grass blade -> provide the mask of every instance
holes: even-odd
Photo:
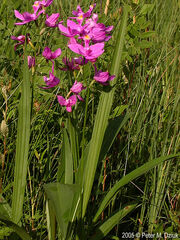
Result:
[[[31,238],[29,234],[23,229],[25,228],[20,227],[16,224],[11,221],[11,215],[12,215],[10,206],[8,204],[3,197],[0,197],[0,221],[1,221],[6,224],[6,225],[14,230],[14,232],[15,232],[24,240],[31,240]]]
[[[119,116],[115,118],[110,120],[108,124],[107,129],[106,129],[103,141],[100,154],[100,160],[104,159],[107,153],[110,149],[116,137],[120,130],[127,122],[130,116],[130,114],[126,114],[125,116]]]
[[[30,124],[31,102],[30,79],[30,78],[28,66],[27,55],[26,46],[25,49],[24,58],[23,75],[22,92],[20,101],[19,106],[19,111],[18,124],[17,135],[16,150],[15,163],[14,182],[12,202],[12,218],[14,222],[15,223],[19,223],[22,215],[23,210],[23,206],[24,194],[26,183],[26,179],[28,164],[29,138],[30,140]]]
[[[89,240],[100,240],[104,238],[113,228],[116,224],[118,224],[120,220],[121,220],[136,207],[136,204],[131,204],[133,205],[129,205],[120,210],[112,216],[105,221],[101,226],[96,229],[94,236]]]
[[[51,205],[51,202],[47,200],[46,203],[46,208],[47,220],[47,224],[48,236],[49,240],[55,240],[56,232],[56,223],[55,214]]]
[[[21,227],[9,220],[1,218],[1,217],[0,215],[0,220],[4,223],[9,227],[13,229],[15,233],[16,232],[19,236],[19,238],[20,236],[22,240],[32,240],[32,239],[28,233],[24,230],[25,229]]]
[[[108,121],[109,116],[112,105],[114,93],[114,87],[113,90],[109,93],[102,93],[100,99],[98,106],[95,122],[93,130],[91,142],[88,156],[87,161],[86,171],[84,183],[84,190],[83,201],[82,216],[84,216],[86,211],[87,206],[91,192],[92,187],[94,180],[96,170],[99,157],[100,151]],[[110,73],[115,75],[118,76],[120,67],[120,64],[122,53],[123,48],[127,22],[128,16],[128,8],[126,5],[123,10],[124,11],[122,20],[119,32],[117,38],[115,50],[111,68]],[[114,84],[115,84],[117,77],[114,80]]]
[[[67,131],[69,134],[71,150],[74,166],[74,169],[77,170],[79,155],[79,151],[78,136],[77,131],[75,125],[75,120],[73,118],[69,117],[67,121]]]
[[[144,164],[140,167],[136,169],[130,173],[125,176],[113,186],[113,187],[107,194],[104,198],[93,220],[93,222],[96,222],[98,218],[101,213],[106,207],[113,197],[119,190],[122,187],[134,179],[142,175],[151,169],[158,165],[164,161],[175,157],[180,156],[180,154],[174,154],[176,155],[163,156],[152,160]]]
[[[0,216],[5,218],[6,219],[11,219],[12,215],[12,210],[9,205],[6,201],[1,195],[0,197]]]
[[[63,142],[63,150],[65,162],[65,184],[73,184],[73,160],[71,150],[70,144],[68,136],[67,131],[68,130],[64,129]]]

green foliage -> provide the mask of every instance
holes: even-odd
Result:
[[[10,207],[3,197],[1,197],[0,200],[0,221],[6,225],[0,225],[0,237],[5,236],[3,237],[9,236],[12,232],[16,232],[21,238],[21,239],[25,240],[31,240],[31,238],[27,233],[22,227],[20,227],[12,221],[12,211]]]
[[[94,240],[98,240],[102,239],[111,231],[113,227],[117,224],[129,213],[136,207],[136,204],[131,204],[133,205],[129,205],[120,210],[108,219],[100,226],[95,231],[95,233],[93,237],[89,239]]]
[[[104,198],[95,216],[93,221],[95,222],[96,221],[98,217],[104,209],[112,199],[115,194],[117,194],[117,193],[120,189],[122,187],[126,184],[143,174],[150,170],[151,169],[158,165],[162,162],[171,158],[175,157],[180,156],[180,155],[169,155],[171,156],[162,157],[152,160],[147,163],[146,163],[142,166],[136,169],[125,176],[114,185]]]
[[[73,214],[71,210],[73,209],[73,205],[72,207],[74,197],[76,192],[79,191],[78,187],[74,185],[66,184],[55,183],[52,183],[44,185],[45,191],[47,195],[47,197],[53,207],[56,218],[60,228],[60,232],[62,237],[62,239],[66,239],[69,224],[73,223],[72,222],[72,218]]]
[[[10,237],[11,232],[12,234],[12,229],[8,227],[4,226],[6,225],[1,225],[0,223],[0,239],[3,240],[7,238],[9,235]]]
[[[24,193],[26,185],[26,179],[28,164],[29,141],[30,139],[30,124],[31,102],[30,78],[29,74],[27,58],[27,52],[25,49],[24,59],[25,57],[23,75],[22,91],[22,95],[20,101],[19,109],[18,126],[17,132],[16,155],[15,162],[14,183],[13,187],[12,210],[12,218],[14,222],[19,224],[22,216],[23,214],[23,209]]]
[[[56,220],[55,215],[52,204],[51,203],[48,199],[46,202],[46,207],[47,223],[47,228],[49,240],[54,240],[56,235]]]
[[[65,178],[64,183],[67,184],[73,184],[73,161],[70,145],[66,129],[64,129],[63,140],[63,145],[62,149],[64,156],[65,168],[64,172],[65,170]]]

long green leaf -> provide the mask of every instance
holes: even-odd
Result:
[[[110,120],[106,129],[102,145],[100,155],[100,160],[104,159],[105,156],[111,147],[115,139],[121,128],[125,125],[128,120],[130,116],[126,114],[125,116],[119,116],[114,119],[112,119]]]
[[[63,142],[63,150],[65,162],[65,184],[73,184],[73,160],[71,150],[70,144],[68,136],[67,131],[68,130],[64,129]]]
[[[129,213],[135,208],[137,204],[131,204],[133,205],[129,205],[120,210],[112,216],[105,221],[100,227],[98,227],[93,236],[93,237],[90,238],[90,240],[100,240],[104,238],[113,228],[116,224],[117,224]]]
[[[11,219],[12,217],[12,210],[8,203],[6,201],[1,195],[0,198],[0,214],[1,218],[4,217],[6,219]]]
[[[57,221],[59,225],[62,237],[63,240],[64,238],[65,240],[67,232],[69,223],[70,225],[71,219],[71,212],[73,200],[76,194],[76,193],[79,189],[77,185],[64,184],[56,183],[50,183],[43,186],[47,195],[48,200],[50,201],[54,209],[54,212],[56,216]]]
[[[75,172],[77,170],[79,155],[79,150],[78,135],[75,125],[75,120],[73,118],[69,117],[67,121],[67,130],[69,134],[70,140],[71,149],[74,165]]]
[[[25,48],[24,60],[23,71],[23,78],[21,98],[20,100],[19,107],[18,126],[17,133],[16,150],[15,163],[14,182],[12,202],[12,216],[13,222],[18,223],[19,223],[22,215],[23,209],[24,191],[25,191],[27,171],[28,165],[28,153],[29,149],[30,129],[30,122],[31,102],[30,79],[29,71],[28,67],[26,47]]]
[[[152,160],[146,163],[140,167],[131,172],[125,176],[113,186],[111,190],[110,190],[104,198],[93,220],[95,223],[102,212],[115,195],[120,189],[122,187],[134,179],[142,175],[148,171],[164,161],[175,157],[180,156],[180,154],[174,154],[176,155],[163,156]]]
[[[7,225],[7,226],[11,228],[24,240],[31,240],[31,238],[28,233],[23,229],[25,228],[20,227],[16,224],[11,221],[12,213],[10,206],[8,204],[2,196],[0,198],[0,221],[1,221]]]
[[[113,143],[117,135],[120,130],[124,125],[126,123],[130,116],[126,114],[125,116],[119,116],[115,118],[110,120],[107,127],[104,137],[101,149],[99,160],[105,159],[104,158],[105,156],[109,150]],[[86,147],[83,158],[85,159],[81,159],[79,168],[77,174],[77,184],[80,184],[82,180],[84,174],[84,168],[82,167],[86,165],[86,163],[90,145],[90,141],[89,143]],[[85,164],[82,166],[82,163]],[[123,112],[124,108],[122,111]],[[79,198],[78,199],[79,201]]]
[[[95,122],[92,135],[90,147],[88,156],[84,181],[84,188],[83,201],[82,216],[84,216],[86,211],[87,206],[90,196],[92,187],[94,180],[96,170],[100,152],[105,132],[108,122],[108,120],[113,101],[114,91],[114,87],[109,93],[105,92],[101,94],[96,115]],[[113,82],[113,84],[115,84],[119,73],[120,68],[120,64],[122,53],[123,48],[127,22],[128,16],[128,8],[126,5],[123,10],[123,17],[121,23],[119,32],[117,38],[111,69],[109,73],[117,75]]]
[[[48,236],[49,240],[55,240],[56,228],[56,220],[54,211],[51,205],[51,202],[48,200],[46,200],[46,208],[47,224]]]
[[[0,215],[0,221],[1,221],[6,224],[6,225],[14,230],[14,232],[16,232],[22,240],[32,240],[32,239],[28,233],[24,230],[25,229],[21,227],[9,220],[3,218],[2,219]]]

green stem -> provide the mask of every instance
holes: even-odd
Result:
[[[87,112],[89,99],[89,95],[90,91],[88,87],[87,91],[86,102],[85,113],[83,126],[83,130],[82,143],[82,160],[83,158],[84,151],[85,145],[85,131],[87,116]]]

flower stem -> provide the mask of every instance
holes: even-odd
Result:
[[[86,102],[85,113],[83,126],[83,130],[82,143],[82,160],[83,158],[85,144],[85,131],[87,116],[87,112],[88,106],[89,96],[90,90],[91,89],[87,88],[87,93]]]

